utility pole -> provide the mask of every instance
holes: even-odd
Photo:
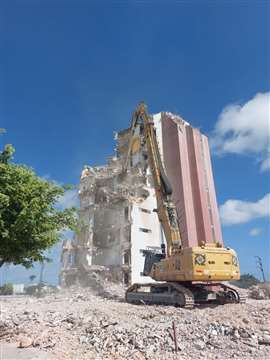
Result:
[[[41,285],[43,282],[44,266],[45,267],[44,261],[41,262],[40,273],[39,284]]]
[[[256,262],[257,266],[260,271],[262,276],[263,282],[266,282],[264,271],[262,262],[262,258],[258,256],[255,256],[256,260]]]
[[[41,289],[43,282],[43,276],[45,264],[44,261],[41,261],[40,264],[41,265],[40,268],[40,274],[38,288],[38,295],[40,298],[41,294]]]

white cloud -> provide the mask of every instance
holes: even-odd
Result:
[[[232,104],[225,107],[219,116],[210,142],[212,149],[218,154],[225,154],[229,153],[233,154],[255,154],[260,162],[261,164],[261,172],[270,169],[270,92],[265,93],[258,93],[253,98],[242,105],[236,104]]]
[[[254,228],[250,230],[249,235],[252,236],[259,236],[262,232],[262,228]]]
[[[262,172],[266,171],[270,169],[270,153],[268,152],[267,156],[263,161],[262,159],[261,166],[261,170]]]
[[[57,205],[62,209],[64,209],[73,207],[77,207],[79,206],[79,202],[78,193],[76,189],[73,189],[65,191],[64,195],[60,196]]]
[[[224,204],[220,206],[220,212],[221,220],[224,225],[232,225],[236,224],[245,223],[257,218],[270,217],[270,192],[261,199],[256,202],[243,201],[239,200],[227,200]]]

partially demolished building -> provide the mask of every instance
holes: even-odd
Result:
[[[82,172],[79,189],[80,205],[80,232],[71,240],[66,240],[63,245],[62,254],[62,266],[60,276],[60,282],[63,286],[70,285],[75,282],[87,283],[87,278],[92,269],[101,265],[109,269],[110,276],[115,280],[121,281],[127,285],[136,282],[149,282],[149,278],[141,276],[144,260],[141,250],[149,248],[159,248],[164,241],[163,232],[155,212],[156,200],[151,175],[148,166],[146,146],[142,130],[139,123],[131,135],[131,129],[121,130],[116,136],[117,144],[115,156],[109,159],[107,165],[95,167],[86,166]],[[173,189],[173,199],[177,210],[183,246],[193,246],[209,242],[217,242],[222,243],[222,238],[207,137],[201,134],[199,130],[191,127],[188,123],[178,116],[165,112],[154,115],[153,119],[159,148],[166,172]]]

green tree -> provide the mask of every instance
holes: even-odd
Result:
[[[3,295],[12,295],[13,293],[13,284],[9,283],[4,284],[1,288],[0,286],[0,294]]]
[[[26,267],[31,267],[34,261],[45,261],[49,259],[44,255],[46,250],[54,245],[61,238],[61,231],[68,229],[76,230],[76,216],[74,208],[61,210],[57,207],[57,203],[60,196],[64,194],[65,188],[56,184],[38,177],[33,170],[26,166],[22,165],[18,165],[10,162],[14,149],[11,145],[6,145],[4,151],[0,152],[0,268],[4,263],[20,264]]]
[[[11,144],[7,144],[2,152],[0,150],[0,163],[2,163],[7,164],[8,162],[8,161],[12,160],[13,157],[12,156],[15,150]]]

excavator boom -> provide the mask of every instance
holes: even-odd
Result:
[[[181,238],[177,220],[177,216],[176,209],[171,199],[172,189],[163,167],[154,128],[154,124],[150,116],[148,115],[146,105],[142,102],[132,115],[132,132],[137,123],[140,122],[143,127],[144,134],[144,138],[146,142],[148,157],[148,161],[153,179],[157,203],[157,212],[159,219],[164,231],[167,245],[167,256],[169,256],[173,253],[179,251],[181,247]],[[127,163],[130,156],[131,147],[130,145],[128,152],[127,161],[125,166],[127,167]]]

